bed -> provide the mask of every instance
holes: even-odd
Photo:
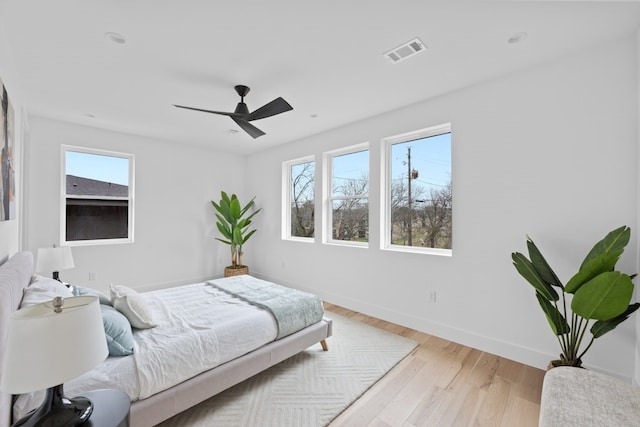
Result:
[[[323,350],[327,350],[326,339],[332,335],[332,321],[322,316],[317,320],[303,314],[308,324],[299,330],[286,322],[294,315],[286,303],[287,294],[273,298],[277,307],[264,310],[247,301],[252,295],[231,295],[229,289],[239,281],[253,284],[243,289],[245,293],[262,293],[263,282],[248,275],[245,281],[242,277],[224,279],[141,294],[156,317],[157,327],[134,330],[135,342],[133,356],[110,357],[95,370],[65,384],[65,394],[72,396],[95,388],[120,388],[132,398],[130,424],[134,427],[153,426],[298,353],[314,344],[321,343]],[[33,255],[29,252],[20,252],[0,266],[0,349],[4,348],[8,318],[20,306],[25,288],[33,281]],[[154,348],[151,342],[157,339],[157,335],[171,335],[183,338],[196,330],[200,341],[193,347],[199,347],[203,341],[216,340],[218,348],[211,357],[199,357],[196,364],[181,364],[181,375],[188,375],[182,379],[177,375],[163,375],[175,365],[166,353],[175,353],[175,357],[182,357],[180,352],[191,351],[187,340],[172,346],[161,342],[162,351],[146,351]],[[20,407],[28,409],[29,397],[21,396],[17,399],[3,393],[0,397],[0,427],[10,426],[12,408]],[[214,318],[205,322],[225,325],[222,330],[231,331],[238,328],[248,332],[241,335],[221,332],[211,334],[189,313],[199,310],[197,317],[203,312],[212,312]],[[92,375],[118,381],[118,375],[107,374],[108,369],[119,371],[121,377],[136,378],[135,384],[97,383]],[[163,322],[163,310],[174,312],[185,312],[178,317],[179,321]],[[160,367],[154,371],[144,372],[144,357]],[[243,313],[241,317],[226,317],[226,311]],[[181,323],[189,327],[188,331],[181,329],[173,323]],[[125,375],[126,372],[137,372],[137,375]],[[2,362],[3,352],[0,352],[0,367]]]

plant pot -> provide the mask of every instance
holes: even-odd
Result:
[[[229,266],[225,267],[224,276],[224,277],[228,277],[246,274],[249,274],[249,271],[248,266],[241,265],[239,266]]]
[[[557,359],[549,362],[548,367],[547,365],[547,370],[549,370],[555,367],[566,366],[571,367],[582,368],[582,361],[579,359],[575,361],[569,361],[565,359]]]

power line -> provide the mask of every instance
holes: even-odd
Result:
[[[449,186],[448,184],[438,184],[430,182],[412,178],[412,181],[417,181],[421,183],[433,186],[436,186],[445,188]],[[401,177],[399,178],[392,178],[392,181],[399,181],[406,180],[406,178],[405,177]]]
[[[350,181],[364,181],[368,182],[369,180],[369,178],[368,177],[352,178],[338,177],[334,176],[333,179],[347,180]]]

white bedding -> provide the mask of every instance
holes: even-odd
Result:
[[[159,325],[152,329],[134,330],[134,355],[122,357],[110,357],[94,370],[64,384],[65,396],[75,396],[87,391],[103,388],[117,388],[128,394],[132,401],[145,398],[177,384],[206,370],[245,354],[275,339],[277,335],[277,326],[271,314],[267,311],[249,304],[205,283],[189,285],[143,293],[153,311],[154,320]],[[44,391],[30,395],[21,395],[14,406],[14,415],[17,419],[39,405],[44,396]]]

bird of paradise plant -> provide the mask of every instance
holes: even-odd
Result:
[[[582,366],[582,358],[591,347],[595,340],[614,329],[640,307],[640,303],[629,304],[633,294],[634,285],[632,281],[636,274],[630,276],[615,270],[616,265],[630,239],[630,228],[623,226],[610,232],[592,248],[585,258],[577,272],[564,286],[529,236],[527,242],[529,258],[518,252],[512,254],[513,264],[522,277],[535,288],[537,300],[543,311],[552,330],[557,337],[562,352],[559,360],[551,362],[555,365]],[[591,337],[587,344],[584,340],[588,329]],[[570,309],[567,308],[570,299]]]
[[[231,253],[231,268],[239,268],[245,266],[242,264],[243,246],[257,230],[249,230],[253,217],[262,210],[258,209],[245,217],[245,215],[254,205],[255,196],[243,208],[236,194],[232,194],[230,198],[226,192],[221,191],[221,200],[217,203],[212,200],[211,202],[216,211],[216,216],[218,220],[216,224],[222,238],[215,238],[221,242],[230,245]]]

